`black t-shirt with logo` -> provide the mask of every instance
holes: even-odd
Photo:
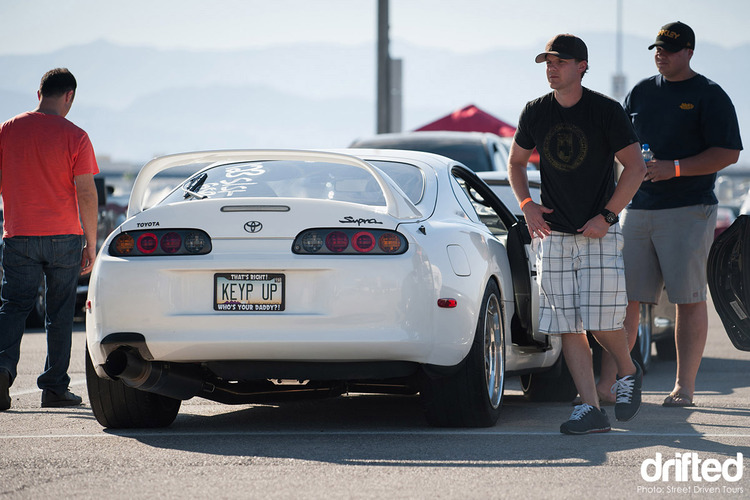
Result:
[[[649,145],[656,158],[662,160],[677,160],[698,154],[711,147],[742,150],[742,143],[736,113],[731,100],[721,87],[702,75],[697,75],[687,80],[676,82],[667,81],[662,75],[656,75],[640,82],[634,87],[626,98],[624,106],[631,119],[640,141]],[[715,173],[698,176],[685,176],[657,182],[644,181],[630,204],[631,209],[663,209],[702,204],[714,204],[718,202],[714,192]]]
[[[544,216],[552,230],[575,234],[590,219],[600,213],[613,194],[615,187],[614,155],[618,151],[636,142],[637,137],[626,113],[618,102],[599,93],[583,88],[583,94],[579,102],[569,108],[562,107],[551,93],[528,103],[521,114],[514,141],[525,150],[536,147],[540,155],[541,186],[541,200],[543,205],[554,210]]]

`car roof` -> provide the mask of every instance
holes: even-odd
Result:
[[[413,132],[393,133],[379,134],[374,136],[356,139],[350,146],[351,148],[361,147],[360,144],[370,147],[377,147],[378,144],[392,144],[401,142],[408,143],[420,142],[427,143],[441,142],[446,143],[482,143],[488,140],[500,140],[500,136],[492,133],[484,132],[442,131],[417,131]]]
[[[487,183],[490,184],[494,181],[497,182],[504,182],[508,181],[508,171],[484,171],[482,172],[477,172],[478,176]],[[526,171],[529,183],[541,184],[540,172],[537,170],[529,170]]]
[[[440,163],[460,164],[460,162],[441,155],[424,151],[413,150],[389,149],[382,149],[381,148],[360,148],[326,149],[321,151],[343,154],[354,156],[365,160],[370,159],[398,161],[397,160],[429,163],[436,160]]]

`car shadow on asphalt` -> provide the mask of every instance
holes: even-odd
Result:
[[[496,426],[484,429],[449,429],[428,427],[417,396],[360,395],[319,401],[288,402],[276,405],[250,405],[211,415],[182,412],[169,428],[156,431],[107,431],[154,447],[224,456],[254,456],[328,462],[348,465],[479,467],[515,467],[519,466],[560,467],[600,465],[608,462],[614,452],[648,448],[646,459],[658,451],[666,456],[688,451],[706,455],[735,456],[737,452],[750,455],[750,446],[738,446],[721,443],[717,435],[731,433],[731,429],[699,430],[692,421],[695,413],[729,411],[716,408],[673,409],[645,403],[640,415],[632,422],[618,423],[612,417],[613,431],[606,434],[583,436],[559,435],[558,426],[570,413],[570,403],[529,403],[521,395],[513,394],[505,398],[502,414]],[[745,417],[750,416],[748,408],[738,409]]]

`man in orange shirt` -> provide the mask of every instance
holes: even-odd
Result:
[[[83,400],[69,390],[70,378],[67,373],[70,361],[73,322],[78,276],[91,271],[96,255],[97,221],[97,195],[94,178],[98,170],[93,148],[86,132],[65,118],[72,105],[77,85],[74,76],[64,67],[48,71],[42,78],[38,92],[39,104],[35,110],[23,113],[0,125],[0,193],[3,199],[4,213],[2,264],[4,273],[0,295],[2,302],[0,309],[0,412],[9,409],[11,405],[9,390],[16,376],[25,321],[33,306],[42,276],[45,280],[47,355],[44,372],[38,377],[37,383],[42,392],[42,407],[78,406]]]

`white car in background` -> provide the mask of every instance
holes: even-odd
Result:
[[[157,158],[143,167],[133,186],[127,220],[108,237],[92,271],[86,315],[88,393],[95,417],[105,427],[158,427],[172,424],[183,401],[196,396],[231,405],[303,397],[337,396],[347,392],[420,393],[428,423],[440,426],[491,426],[498,420],[506,376],[527,376],[526,393],[536,399],[570,400],[576,395],[572,383],[557,378],[561,361],[560,339],[537,333],[535,263],[526,228],[471,170],[448,158],[422,152],[349,149],[338,151],[221,151],[188,153]],[[187,165],[203,166],[156,204],[146,209],[149,183],[156,174]],[[542,372],[553,375],[531,379],[529,375]]]

